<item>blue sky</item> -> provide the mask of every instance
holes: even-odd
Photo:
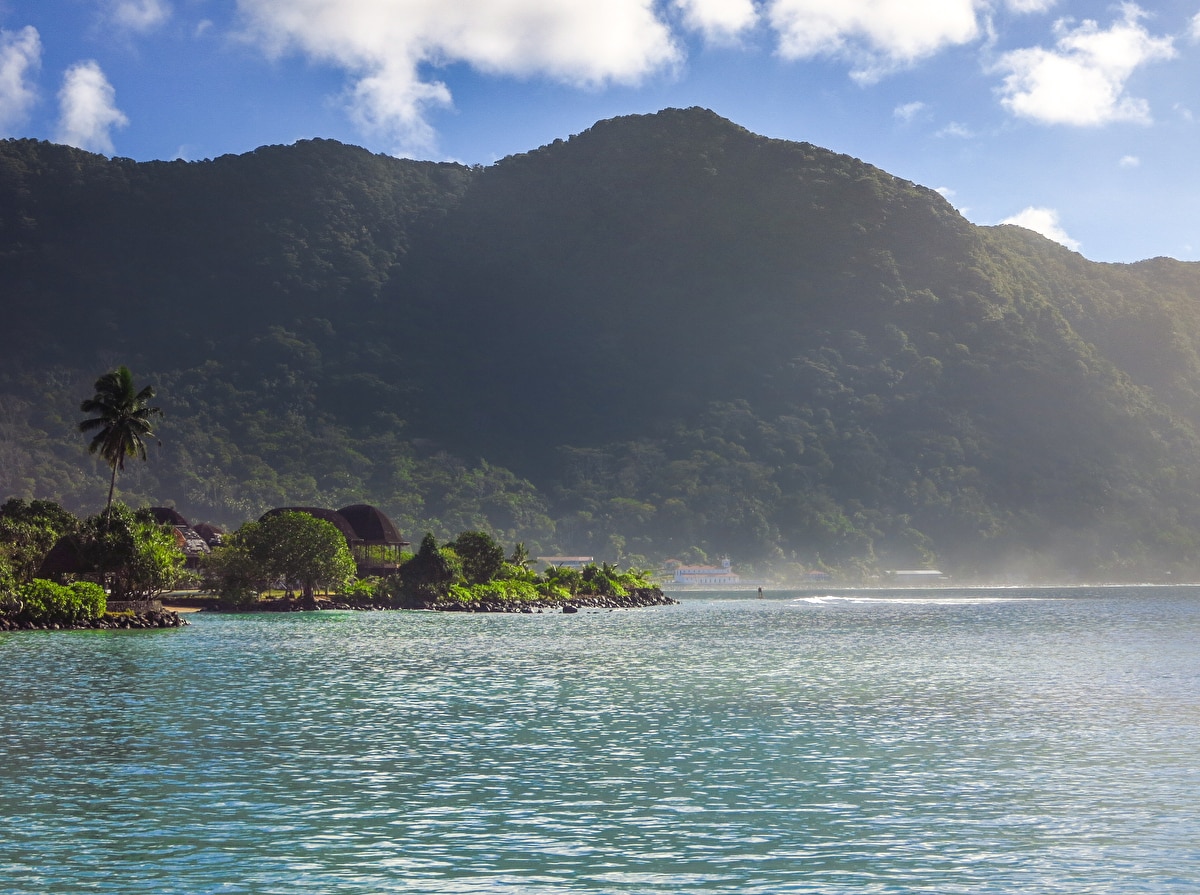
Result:
[[[1021,222],[1099,261],[1127,262],[1158,255],[1200,261],[1200,1],[1102,4],[1059,0],[0,0],[0,134],[52,140],[131,159],[203,159],[311,137],[326,137],[396,155],[484,164],[582,131],[599,119],[672,107],[705,106],[759,134],[809,142],[860,158],[897,175],[940,190],[968,219],[981,224]]]

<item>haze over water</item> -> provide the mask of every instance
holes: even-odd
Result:
[[[681,606],[629,612],[525,615],[342,613],[242,616],[198,615],[181,631],[0,634],[4,689],[0,708],[0,893],[244,893],[838,893],[971,892],[1151,893],[1200,892],[1200,587],[979,590],[684,595]]]

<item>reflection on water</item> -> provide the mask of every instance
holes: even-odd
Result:
[[[527,615],[396,613],[223,617],[200,615],[183,631],[0,635],[5,690],[0,712],[0,892],[458,893],[1105,892],[1200,891],[1200,798],[1195,744],[1200,723],[1200,590],[1176,589],[1083,591],[906,591],[851,594],[707,595],[653,611]]]

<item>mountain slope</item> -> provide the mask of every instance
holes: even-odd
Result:
[[[4,490],[86,503],[94,492],[70,411],[98,372],[119,361],[159,384],[168,416],[161,455],[123,480],[129,496],[179,504],[186,514],[234,522],[272,504],[378,502],[406,528],[488,527],[541,548],[647,558],[730,552],[738,562],[865,569],[937,562],[956,571],[994,574],[1014,569],[1095,576],[1193,575],[1200,533],[1199,269],[1163,258],[1132,265],[1096,265],[1023,229],[973,227],[936,194],[857,160],[812,146],[762,138],[699,108],[603,121],[584,133],[482,169],[390,159],[322,140],[199,163],[137,164],[26,141],[0,143],[0,275],[12,325],[0,337],[0,408],[10,407],[0,446],[10,459]]]

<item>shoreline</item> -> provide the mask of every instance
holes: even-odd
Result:
[[[167,608],[129,613],[106,613],[101,617],[82,622],[65,624],[53,622],[39,623],[24,621],[0,615],[0,633],[8,633],[26,631],[72,631],[95,630],[154,630],[186,627],[190,623],[183,619],[177,611]]]
[[[659,588],[645,588],[624,596],[578,595],[568,600],[491,600],[464,602],[452,601],[432,601],[406,606],[383,605],[371,602],[354,602],[335,599],[317,599],[314,607],[305,608],[302,600],[295,598],[281,598],[241,607],[223,608],[215,604],[201,607],[190,604],[188,610],[234,614],[243,613],[326,611],[411,611],[543,614],[548,611],[569,614],[584,609],[632,609],[659,606],[678,605],[680,601],[663,593]]]

